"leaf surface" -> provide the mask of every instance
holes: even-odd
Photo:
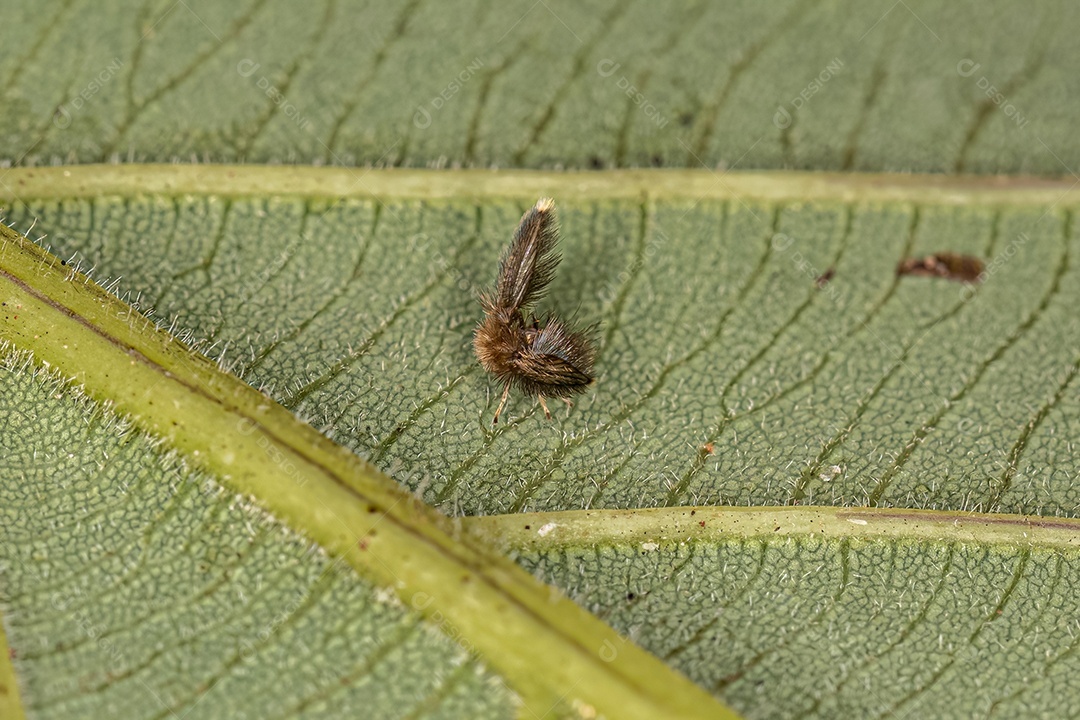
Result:
[[[469,522],[540,577],[566,590],[581,603],[750,717],[1049,717],[1071,713],[1076,702],[1077,644],[1074,615],[1079,523],[1074,520],[948,512],[827,508],[699,508],[571,512],[476,517]]]
[[[709,173],[639,174],[600,180],[592,175],[439,174],[440,196],[459,185],[476,200],[428,198],[430,173],[374,173],[356,182],[354,171],[309,171],[306,195],[247,196],[287,180],[301,189],[305,175],[291,170],[117,168],[97,188],[98,170],[21,171],[29,194],[60,181],[41,201],[13,204],[9,218],[28,227],[35,217],[54,251],[105,278],[114,277],[165,327],[179,327],[211,355],[337,441],[369,459],[451,514],[698,504],[843,504],[1067,515],[1076,508],[1069,434],[1057,429],[1075,415],[1080,288],[1073,194],[1063,182],[1027,188],[985,183],[778,175],[731,176],[720,186]],[[499,390],[472,357],[471,336],[480,311],[475,295],[493,284],[497,260],[529,199],[549,192],[558,199],[564,261],[545,304],[585,324],[600,322],[598,384],[552,423],[540,422],[536,404],[515,394],[504,426],[489,427]],[[895,274],[902,259],[942,251],[972,254],[987,264],[985,282],[967,284]],[[121,188],[124,177],[142,189],[234,182],[234,195],[70,197]],[[820,289],[816,279],[831,268],[833,279]]]
[[[495,515],[466,521],[464,528],[515,553],[520,562],[750,717],[866,715],[940,706],[937,693],[963,695],[956,713],[1034,711],[1071,696],[1072,639],[1067,628],[1073,525],[1051,517],[1075,515],[1070,424],[1076,413],[1076,195],[1066,183],[782,174],[636,173],[617,174],[429,173],[129,166],[12,171],[21,192],[9,198],[8,220],[35,228],[57,254],[128,291],[124,296],[291,410],[450,514]],[[584,323],[601,321],[597,387],[549,424],[527,398],[514,398],[505,427],[489,427],[498,392],[471,357],[470,334],[480,311],[473,292],[492,283],[499,253],[525,207],[542,195],[554,195],[562,218],[564,260],[549,301]],[[902,258],[943,251],[970,253],[986,261],[986,278],[978,285],[895,275]],[[628,541],[615,519],[582,508],[627,509],[688,503],[767,506],[752,531],[711,508],[656,510]],[[1033,539],[1000,531],[1021,521],[1008,514],[980,516],[967,535],[888,507],[1034,514],[1023,522],[1053,530]],[[783,510],[783,504],[868,504],[882,508],[862,517],[851,510]],[[1031,693],[1008,681],[971,685],[971,677],[1040,677]],[[692,511],[706,515],[672,531],[671,520]],[[308,528],[306,522],[281,501],[287,524]],[[553,515],[498,515],[520,509],[553,511]],[[853,520],[887,524],[877,536]],[[585,528],[566,538],[565,523]]]
[[[13,50],[0,59],[0,160],[27,165],[61,162],[277,162],[349,165],[611,168],[615,167],[802,168],[830,170],[1064,174],[1080,168],[1080,149],[1071,141],[1080,86],[1073,69],[1080,61],[1074,37],[1079,9],[1065,0],[1042,3],[1036,12],[1016,2],[884,2],[680,3],[677,11],[653,2],[611,2],[586,6],[568,0],[454,3],[407,2],[358,6],[326,0],[302,5],[251,0],[223,5],[205,0],[91,3],[57,0],[43,3],[14,3],[0,32],[0,42]]]
[[[29,717],[169,717],[191,713],[201,717],[353,717],[361,705],[374,717],[443,716],[514,717],[516,703],[501,679],[479,666],[473,645],[450,638],[438,624],[422,621],[415,608],[398,600],[392,588],[362,579],[340,558],[336,559],[206,473],[190,469],[179,455],[66,384],[54,371],[39,370],[30,356],[5,347],[0,378],[4,407],[2,511],[3,619],[11,628],[10,645]]]
[[[16,386],[4,396],[23,399],[7,416],[11,463],[5,484],[5,604],[28,603],[42,618],[15,607],[10,622],[12,648],[30,647],[30,662],[24,673],[35,681],[28,704],[44,714],[83,716],[114,712],[146,714],[148,705],[162,718],[198,705],[224,678],[257,692],[242,666],[247,646],[286,654],[285,664],[296,662],[285,637],[273,644],[259,638],[278,629],[264,617],[275,611],[291,624],[330,594],[338,578],[324,568],[346,562],[376,585],[358,588],[360,610],[341,619],[368,624],[356,630],[356,642],[382,648],[340,648],[326,618],[312,622],[295,640],[322,653],[329,642],[335,651],[317,659],[331,665],[336,652],[374,654],[370,663],[338,671],[337,684],[356,690],[340,710],[348,716],[376,701],[366,687],[376,670],[391,679],[402,666],[421,674],[418,688],[391,680],[379,716],[436,716],[455,685],[444,675],[477,675],[446,637],[458,640],[509,675],[523,711],[594,717],[599,715],[704,717],[731,716],[725,707],[639,649],[608,659],[598,651],[619,638],[610,629],[420,503],[370,466],[305,426],[280,406],[192,353],[85,277],[3,226],[0,250],[1,337],[35,353],[38,362],[67,374],[123,412],[242,497],[228,503],[194,499],[190,518],[183,503],[197,482],[175,482],[168,465],[141,479],[138,446],[131,465],[118,462],[112,414],[98,406],[40,408]],[[252,518],[223,512],[247,496],[319,544],[334,559],[301,563],[295,578],[274,582],[282,557],[305,555],[303,542],[282,550],[258,541],[273,530],[253,526]],[[376,666],[394,647],[416,621],[398,605],[387,619],[366,608],[372,595],[384,606],[394,596],[437,625],[444,654],[427,653],[423,642]],[[260,699],[289,716],[313,706],[317,716],[334,679],[277,685]],[[475,689],[456,713],[505,714],[508,704],[505,692]],[[149,635],[158,622],[161,636],[127,654],[104,636],[123,636],[132,622]],[[121,507],[133,483],[152,495],[132,508],[134,528],[95,502]],[[36,364],[5,347],[9,360],[5,381],[32,380]],[[59,571],[50,567],[50,539],[64,550],[89,553],[102,576],[80,572],[86,558],[58,557]],[[88,485],[87,511],[63,485],[67,470]],[[254,593],[253,608],[229,626],[227,598],[234,592],[241,605]],[[138,678],[149,697],[119,684],[141,672],[152,672],[160,693]],[[81,435],[82,423],[104,431],[64,453],[61,438]],[[48,489],[74,501],[76,513],[59,511],[42,496]],[[77,627],[72,645],[88,649],[89,659],[74,662],[63,637]],[[176,607],[193,603],[203,616],[185,626]],[[208,574],[216,570],[238,585],[220,594]],[[37,460],[51,453],[77,467],[51,469]],[[232,700],[212,704],[212,712],[233,716]],[[87,664],[96,673],[84,680],[71,671]],[[246,548],[253,556],[250,576],[241,569]],[[165,559],[187,535],[174,566]],[[280,668],[267,660],[259,665],[272,678]],[[142,708],[116,709],[126,700],[143,703]],[[177,536],[158,528],[175,519]],[[41,606],[37,594],[48,595],[52,608]],[[65,398],[53,382],[48,397]],[[155,542],[167,542],[168,550],[156,553]],[[84,468],[69,458],[85,455]]]

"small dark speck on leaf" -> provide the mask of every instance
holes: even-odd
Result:
[[[703,528],[706,526],[706,522],[703,520],[704,521],[699,521],[699,525]]]
[[[690,514],[692,516],[696,514],[696,510],[692,510]]]
[[[529,530],[531,529],[531,527],[530,525],[526,525],[525,524],[524,529]]]
[[[634,600],[636,596],[633,592],[629,592],[626,596],[627,601],[632,601]]]
[[[815,284],[818,289],[821,289],[825,287],[835,275],[835,267],[831,267],[815,279]]]

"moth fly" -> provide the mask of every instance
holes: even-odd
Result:
[[[541,198],[522,218],[509,246],[502,255],[495,290],[490,294],[483,294],[480,299],[485,315],[475,331],[474,348],[477,359],[484,368],[504,383],[503,393],[492,422],[496,424],[506,403],[511,386],[515,386],[525,394],[537,396],[547,418],[552,418],[544,397],[558,397],[571,406],[570,396],[584,391],[593,381],[592,370],[596,353],[588,331],[575,331],[554,314],[538,319],[532,312],[532,307],[544,294],[561,259],[556,250],[558,235],[553,199]]]

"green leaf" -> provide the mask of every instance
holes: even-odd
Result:
[[[12,170],[9,220],[35,229],[58,254],[127,290],[127,297],[288,408],[450,514],[492,514],[525,508],[554,514],[463,519],[465,546],[508,574],[491,541],[644,646],[751,717],[872,715],[912,708],[1021,714],[1071,702],[1070,565],[1075,524],[1052,517],[1075,515],[1070,424],[1076,414],[1078,241],[1072,216],[1079,197],[1069,183],[821,174],[379,172],[318,169],[125,166]],[[602,324],[597,385],[549,424],[527,398],[513,397],[506,425],[489,426],[499,390],[476,366],[469,343],[479,310],[472,291],[492,283],[497,258],[523,209],[541,195],[555,196],[562,220],[564,262],[546,305]],[[298,530],[380,577],[368,554],[320,530],[287,476],[275,484],[236,473],[261,457],[253,451],[214,471]],[[189,435],[241,442],[234,429],[212,425],[218,407],[173,434],[155,391],[125,376],[97,392],[137,417],[161,418],[152,425],[196,465],[222,462],[220,451],[194,460]],[[980,285],[895,275],[900,259],[940,251],[972,253],[987,261]],[[266,402],[202,362],[194,364],[160,331],[154,363],[256,403]],[[702,507],[628,513],[641,521],[629,532],[619,511],[666,504],[730,505],[868,504],[876,511],[761,508],[750,525],[738,512]],[[56,337],[23,333],[7,318],[2,333],[48,362],[83,366]],[[293,451],[325,446],[340,463],[354,463],[275,409]],[[933,518],[892,508],[1029,513]],[[398,497],[365,469],[360,487]],[[53,279],[47,298],[88,286]],[[1022,692],[1013,678],[1039,678],[1034,692]],[[481,647],[515,692],[522,686]],[[119,334],[140,332],[95,312]],[[417,511],[436,531],[445,524]]]
[[[10,625],[13,657],[31,717],[169,717],[191,713],[201,717],[354,716],[361,705],[374,717],[436,715],[512,718],[515,702],[500,678],[479,666],[475,647],[441,622],[422,622],[415,611],[423,603],[400,602],[392,587],[360,578],[339,555],[336,559],[210,476],[189,467],[181,457],[63,381],[55,371],[39,370],[31,356],[0,347],[0,394],[4,399],[2,522],[4,620]]]
[[[3,347],[5,412],[3,510],[4,610],[17,667],[29,687],[24,701],[39,714],[80,717],[118,713],[166,717],[188,712],[217,690],[208,711],[224,717],[271,712],[355,715],[359,707],[378,716],[507,716],[511,696],[475,666],[468,650],[494,665],[521,699],[522,712],[593,717],[732,717],[728,710],[652,657],[630,646],[609,658],[602,651],[620,639],[612,630],[425,506],[356,456],[334,445],[268,398],[191,353],[128,306],[6,227],[0,227],[0,336],[35,357]],[[135,435],[110,409],[72,395],[64,375],[131,417],[146,434]],[[259,514],[252,502],[306,537],[307,543]],[[191,473],[163,448],[170,447],[211,478]],[[337,569],[342,561],[365,578]],[[430,622],[418,629],[416,610]],[[313,664],[300,673],[305,655]]]
[[[15,170],[26,204],[13,206],[9,217],[26,228],[35,217],[55,252],[122,282],[164,327],[180,327],[219,362],[451,514],[678,505],[866,504],[1056,515],[1073,513],[1075,466],[1061,422],[1072,416],[1080,337],[1077,233],[1069,220],[1078,195],[1065,182],[1040,184],[779,174],[716,177],[706,173],[571,175],[371,172],[190,167]],[[563,233],[563,266],[544,305],[601,325],[597,385],[551,423],[537,421],[534,401],[514,395],[505,426],[489,427],[499,389],[472,357],[471,334],[480,311],[474,294],[492,284],[498,256],[529,198],[556,196]],[[901,259],[944,250],[974,254],[987,262],[986,281],[973,285],[895,274]],[[830,267],[835,277],[821,289],[815,279]],[[479,200],[442,199],[457,192]],[[287,181],[297,194],[276,193]],[[230,196],[212,192],[230,183]],[[200,184],[211,194],[190,194]]]
[[[474,517],[469,523],[492,542],[517,553],[517,561],[545,580],[565,589],[579,602],[711,691],[723,696],[750,717],[1053,717],[1071,713],[1076,701],[1077,641],[1075,620],[1079,521],[1067,519],[922,511],[827,508],[702,508],[574,512]],[[622,587],[610,581],[615,573],[626,580]]]
[[[1080,152],[1072,138],[1078,97],[1075,5],[1066,2],[1042,3],[1037,10],[1006,0],[978,3],[755,2],[683,4],[677,12],[661,3],[607,2],[600,6],[556,0],[497,3],[388,3],[359,7],[331,1],[295,4],[249,0],[224,5],[205,1],[77,3],[60,0],[50,3],[12,3],[0,28],[0,42],[10,50],[0,61],[0,159],[13,163],[140,161],[288,162],[357,165],[549,167],[720,167],[1059,174],[1080,168]]]
[[[0,613],[0,710],[5,718],[11,718],[15,720],[21,720],[25,717],[19,693],[18,680],[12,661],[12,657],[4,628],[3,617]]]

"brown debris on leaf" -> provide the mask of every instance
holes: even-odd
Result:
[[[815,285],[817,289],[822,289],[831,281],[835,274],[835,267],[829,267],[826,271],[815,279]]]
[[[916,258],[908,258],[901,261],[896,270],[897,275],[908,275],[938,277],[965,282],[973,282],[978,281],[985,267],[983,261],[973,256],[947,252],[943,252]]]

